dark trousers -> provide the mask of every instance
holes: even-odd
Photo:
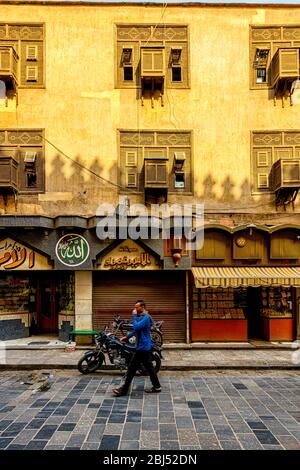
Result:
[[[126,391],[127,391],[137,371],[140,364],[143,364],[148,373],[153,386],[156,388],[160,388],[160,384],[151,359],[151,351],[140,351],[138,350],[133,356],[128,368],[126,375],[124,385],[121,387]]]

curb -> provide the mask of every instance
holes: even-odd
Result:
[[[245,365],[241,366],[227,365],[188,365],[184,366],[178,365],[166,365],[161,367],[160,371],[190,371],[213,370],[249,370],[253,371],[258,370],[298,370],[300,373],[300,365],[284,364],[281,365],[277,364],[269,365]],[[8,371],[19,370],[38,370],[47,369],[70,370],[77,370],[77,364],[0,364],[0,371],[6,370]],[[107,365],[100,368],[104,371],[114,371],[119,374],[121,370],[109,365]]]
[[[167,345],[163,345],[163,350],[177,351],[180,350],[191,350],[189,351],[198,350],[219,350],[248,351],[272,350],[291,351],[295,350],[294,348],[288,345],[284,345],[280,346],[276,345],[272,346],[263,346],[265,345],[257,346],[253,345],[245,346],[224,346],[226,345],[219,346],[215,346],[212,344],[208,345],[182,346],[174,346],[165,344]],[[7,346],[4,350],[18,350],[22,351],[39,350],[48,350],[65,352],[66,346]],[[76,346],[76,350],[87,350],[92,349],[96,346],[92,345],[86,345],[84,346]]]

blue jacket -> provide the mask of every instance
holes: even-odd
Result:
[[[143,351],[151,351],[151,334],[150,336],[151,318],[147,312],[143,312],[141,316],[138,319],[137,314],[133,314],[132,317],[133,329],[127,336],[127,339],[135,335],[137,338],[137,345],[136,349]]]

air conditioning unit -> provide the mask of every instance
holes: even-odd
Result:
[[[280,159],[274,163],[272,170],[272,183],[273,191],[277,191],[283,189],[300,189],[300,161],[299,157],[294,159]]]

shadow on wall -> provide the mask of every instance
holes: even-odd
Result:
[[[105,193],[110,200],[118,195],[117,176],[117,162],[113,163],[108,172],[99,162],[99,158],[95,157],[88,165],[78,154],[72,161],[57,153],[51,164],[51,169],[47,176],[47,192],[57,192],[72,193],[77,203],[84,204],[98,204],[102,201]]]
[[[274,201],[276,196],[272,194],[263,194],[256,196],[254,201],[251,192],[251,181],[247,178],[238,186],[229,175],[226,176],[219,182],[209,173],[201,183],[195,174],[195,188],[200,188],[200,190],[195,190],[195,195],[200,202],[201,200],[204,204],[214,202],[226,205],[227,210],[231,208],[234,203],[236,209],[243,208],[247,208],[251,209],[251,205],[257,207],[257,205],[261,204],[266,207],[267,206],[275,208]]]

